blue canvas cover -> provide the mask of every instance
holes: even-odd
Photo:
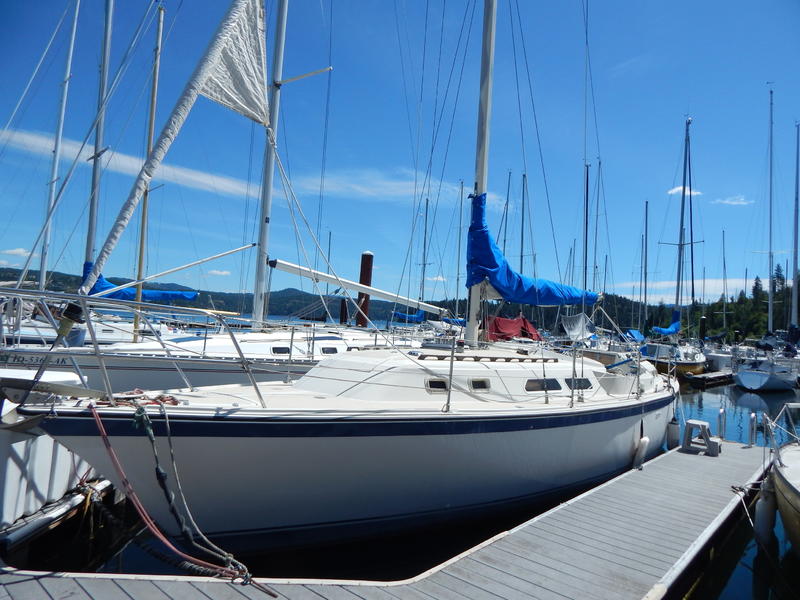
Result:
[[[593,305],[598,301],[598,294],[544,279],[527,277],[513,270],[496,244],[488,229],[485,216],[486,193],[472,196],[472,216],[468,234],[467,253],[467,288],[487,280],[506,301],[537,306],[554,306],[582,304]]]
[[[444,317],[443,316],[442,321],[446,323],[463,327],[466,326],[466,319],[462,318],[448,318]]]
[[[629,329],[627,332],[628,336],[635,341],[640,343],[644,341],[645,339],[644,335],[638,330],[634,329]]]
[[[142,301],[160,303],[168,303],[174,300],[196,300],[198,292],[192,291],[142,290]],[[135,287],[129,287],[103,296],[114,299],[134,301],[136,296],[136,292]],[[93,295],[102,291],[110,289],[116,286],[108,281],[101,275],[99,275],[96,282],[90,290],[89,295]],[[83,269],[83,280],[85,281],[91,271],[93,266],[93,262],[85,262]]]
[[[673,335],[677,334],[680,330],[680,311],[674,310],[673,312],[671,325],[667,328],[662,328],[656,326],[652,327],[653,332],[662,335]]]
[[[393,311],[391,319],[392,321],[396,321],[408,323],[421,323],[425,321],[425,310],[420,309],[414,314],[410,314],[397,311]]]

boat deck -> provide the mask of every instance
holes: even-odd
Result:
[[[646,464],[643,470],[632,470],[466,552],[410,580],[386,582],[258,579],[282,597],[292,599],[439,599],[466,600],[507,598],[654,599],[674,590],[688,570],[704,560],[706,549],[742,505],[732,486],[745,486],[762,478],[771,457],[768,449],[724,441],[718,457],[672,450]],[[255,587],[198,577],[24,572],[7,568],[0,571],[0,600],[43,599],[163,600],[268,598]]]

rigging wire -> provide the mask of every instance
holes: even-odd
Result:
[[[462,44],[464,42],[463,52],[461,58],[461,65],[455,95],[452,115],[443,157],[442,172],[436,197],[435,207],[440,197],[444,178],[444,173],[455,123],[455,119],[466,62],[467,51],[469,46],[469,35],[465,36],[465,32],[471,32],[474,20],[476,0],[473,0],[471,4],[466,4],[462,18],[461,26],[452,62],[441,110],[437,121],[436,133],[434,137],[434,145],[437,138],[440,126],[444,118],[446,104]],[[408,269],[409,275],[407,282],[409,289],[408,297],[410,297],[410,287],[411,283],[410,268],[411,255],[416,227],[419,201],[416,196],[416,190],[418,185],[416,181],[416,162],[415,165],[415,194],[414,198],[415,213],[411,226],[411,234],[397,288],[398,296]],[[426,171],[426,177],[430,177],[432,168],[433,152],[433,147]],[[440,265],[443,264],[442,255],[439,251]]]
[[[129,66],[131,55],[139,43],[149,15],[151,22],[153,17],[151,14],[156,0],[150,0],[145,12],[123,57],[122,63],[110,85],[109,90],[83,140],[66,174],[63,178],[53,202],[46,214],[45,223],[51,220],[62,198],[67,185],[76,169],[82,153],[98,121],[100,110],[104,110],[119,84],[122,76]],[[43,238],[46,227],[43,225],[32,246],[23,268],[20,273],[17,286],[24,280],[30,267],[30,261],[34,254],[34,250]]]
[[[51,47],[53,42],[61,28],[69,9],[69,2],[68,2],[47,43],[28,81],[2,131],[6,134],[6,138],[0,150],[0,157],[1,159],[7,147],[10,137],[8,130],[27,95]]]
[[[322,148],[321,171],[319,189],[319,197],[317,210],[316,237],[319,239],[321,232],[323,207],[324,203],[325,181],[327,158],[329,126],[330,117],[331,95],[333,71],[329,70],[327,74],[327,83],[325,109]],[[329,29],[328,52],[328,64],[333,65],[333,0],[329,4]],[[317,270],[319,257],[315,251],[315,256],[314,269]]]
[[[564,280],[561,269],[550,196],[545,167],[539,124],[534,100],[533,87],[531,76],[531,71],[528,59],[519,6],[519,0],[515,0],[515,4],[517,16],[517,21],[526,70],[528,87],[534,125],[538,147],[544,189],[553,242],[555,260],[559,279],[563,284]]]

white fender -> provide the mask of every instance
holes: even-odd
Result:
[[[633,466],[637,469],[641,470],[647,451],[650,441],[649,436],[643,436],[639,441],[637,447],[634,457]]]

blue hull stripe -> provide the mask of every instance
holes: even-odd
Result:
[[[465,417],[445,415],[441,417],[390,419],[383,418],[343,417],[338,419],[277,417],[251,418],[233,415],[201,417],[197,416],[170,416],[169,421],[172,437],[217,437],[230,438],[261,437],[343,437],[443,435],[493,433],[547,429],[585,425],[642,415],[661,409],[674,401],[672,395],[638,405],[589,411],[566,412],[558,415],[495,417]],[[62,412],[57,417],[44,419],[39,426],[54,436],[98,436],[96,424],[87,409],[79,413]],[[101,414],[106,429],[110,436],[144,436],[144,430],[134,426],[132,415],[111,415]],[[155,435],[166,436],[165,424],[160,415],[151,415]],[[20,407],[17,412],[30,415],[41,414],[45,410]]]

